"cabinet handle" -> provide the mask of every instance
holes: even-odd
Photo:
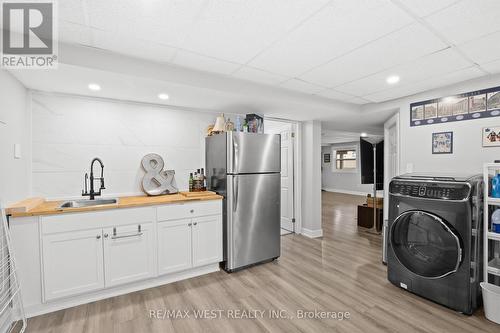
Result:
[[[195,227],[197,224],[197,222],[194,222]]]
[[[104,235],[104,238],[108,238],[108,234],[106,232]]]
[[[189,223],[188,226],[192,226],[192,223]]]
[[[144,234],[141,232],[137,232],[139,233],[129,235],[113,236],[110,238],[114,240],[115,239],[127,238],[132,237],[136,237],[141,236]]]
[[[190,213],[194,213],[194,209],[192,209],[191,208]]]
[[[101,239],[101,235],[97,235],[96,238],[97,240]]]

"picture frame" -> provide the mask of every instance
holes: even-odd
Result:
[[[410,103],[410,126],[421,126],[461,121],[466,121],[485,118],[500,117],[500,86],[479,90],[422,101]]]
[[[481,112],[485,112],[486,111],[487,95],[485,94],[480,94],[478,95],[470,96],[469,99],[469,113]]]
[[[437,117],[438,105],[438,103],[431,103],[424,105],[424,118],[427,119],[433,119]]]
[[[482,130],[482,146],[485,147],[500,147],[500,126],[493,126],[491,127],[484,127]]]
[[[324,159],[324,163],[327,164],[327,163],[331,163],[331,154],[329,153],[325,153],[323,159]]]
[[[432,154],[453,154],[453,132],[449,131],[447,132],[442,132],[432,133]]]
[[[500,88],[499,90],[490,92],[487,95],[487,107],[488,111],[500,109]]]

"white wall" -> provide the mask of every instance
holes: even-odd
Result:
[[[322,147],[322,189],[328,191],[359,195],[365,195],[373,192],[373,185],[367,184],[361,184],[361,173],[359,156],[359,142],[347,142],[349,143],[334,144]],[[335,156],[333,150],[338,149],[342,149],[345,148],[355,148],[357,151],[357,170],[333,171],[335,166]],[[324,156],[327,152],[331,155],[331,163],[324,163]]]
[[[18,81],[9,73],[4,70],[0,70],[0,154],[1,158],[0,163],[0,197],[7,204],[23,199],[30,195],[30,168],[31,154],[30,143],[31,139],[30,124],[30,119],[27,104],[28,103],[27,92],[23,85]],[[14,159],[14,144],[21,144],[22,159]]]
[[[175,178],[180,189],[187,189],[188,174],[198,168],[204,167],[205,134],[207,126],[215,120],[215,114],[172,110],[164,107],[66,95],[57,95],[34,92],[32,103],[33,133],[33,195],[51,198],[80,197],[83,186],[84,173],[89,172],[90,162],[93,157],[100,157],[105,164],[104,174],[107,189],[102,192],[104,196],[142,193],[140,184],[144,173],[140,165],[142,157],[148,153],[158,153],[164,158],[167,169],[174,169],[176,173]],[[95,172],[100,172],[96,163]]]
[[[312,237],[318,237],[322,236],[321,218],[321,121],[308,121],[303,123],[302,134],[302,233],[307,236]]]
[[[363,112],[375,112],[389,108],[397,107],[400,111],[400,141],[401,145],[400,168],[401,173],[407,172],[407,164],[412,164],[414,172],[482,173],[482,165],[486,162],[491,162],[496,159],[500,159],[500,148],[482,148],[481,128],[489,126],[500,126],[500,118],[494,118],[471,120],[414,127],[410,127],[410,104],[415,102],[493,87],[500,85],[500,75],[494,75],[434,90],[424,93],[393,101],[365,107]],[[454,154],[432,155],[432,132],[454,131]]]

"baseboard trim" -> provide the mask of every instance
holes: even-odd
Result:
[[[309,238],[318,238],[323,236],[323,231],[322,229],[310,230],[312,229],[302,228],[302,230],[301,234]]]
[[[341,189],[329,188],[322,188],[323,191],[339,193],[353,195],[362,196],[366,197],[369,193],[371,195],[374,193],[372,192],[368,192],[354,191]],[[383,197],[383,191],[377,191],[377,197]]]

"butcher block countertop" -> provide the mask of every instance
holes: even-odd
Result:
[[[118,203],[103,205],[86,207],[70,208],[59,208],[62,203],[70,200],[52,201],[46,201],[39,198],[27,199],[12,205],[6,209],[6,213],[14,217],[21,217],[47,215],[53,215],[78,212],[86,212],[115,209],[148,206],[198,201],[215,200],[221,200],[223,197],[213,192],[208,191],[206,192],[181,192],[177,194],[154,196],[138,196],[118,197]]]

